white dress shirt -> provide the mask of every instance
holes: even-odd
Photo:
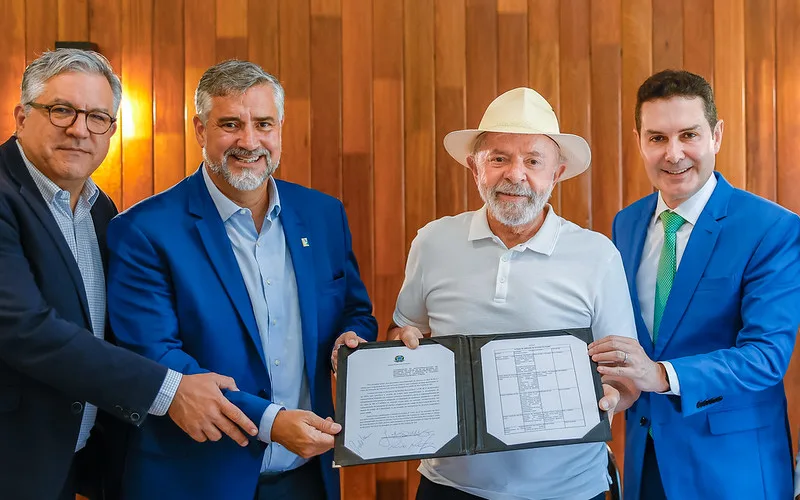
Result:
[[[636,284],[642,317],[652,340],[653,332],[655,292],[658,264],[665,238],[663,224],[660,218],[661,213],[669,209],[659,191],[656,209],[649,224],[639,268],[636,277]],[[712,174],[700,190],[672,211],[680,215],[686,221],[676,233],[676,269],[680,267],[681,260],[691,234],[699,217],[713,193],[717,183],[716,177]],[[660,362],[665,368],[669,376],[670,390],[663,394],[669,394],[680,395],[680,386],[676,371],[668,361]]]
[[[619,252],[605,236],[582,228],[558,216],[548,204],[546,220],[533,238],[509,249],[489,228],[486,208],[431,222],[420,230],[410,249],[405,278],[393,317],[398,326],[414,326],[433,335],[499,333],[591,327],[595,340],[611,334],[636,338],[631,301]],[[607,454],[604,443],[589,443],[424,460],[418,470],[431,481],[494,500],[548,499],[553,500],[589,499],[608,489]]]

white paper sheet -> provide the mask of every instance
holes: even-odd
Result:
[[[458,427],[455,384],[455,365],[453,352],[440,345],[424,345],[412,350],[404,347],[357,350],[348,357],[345,422],[343,427],[345,446],[365,460],[391,457],[434,453],[458,434]]]
[[[567,335],[519,339],[499,339],[491,341],[481,348],[481,354],[488,433],[508,445],[545,441],[581,438],[599,423],[599,414],[586,343],[575,337]]]

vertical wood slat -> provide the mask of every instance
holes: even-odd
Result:
[[[468,169],[450,157],[443,146],[443,139],[447,133],[467,127],[465,114],[466,64],[465,56],[466,48],[466,6],[464,0],[438,0],[435,5],[434,21],[435,25],[435,112],[436,198],[436,217],[459,214],[467,209],[467,184],[473,184],[472,176]]]
[[[279,45],[280,55],[279,70],[281,81],[286,90],[285,121],[283,128],[283,147],[280,172],[281,178],[304,185],[309,187],[311,178],[310,135],[311,118],[310,97],[310,5],[309,0],[281,0],[279,7],[279,18],[280,32]]]
[[[372,30],[366,28],[372,26],[372,7],[359,0],[342,0],[341,14],[342,30],[342,165],[342,197],[350,222],[353,239],[353,249],[358,261],[361,276],[370,294],[374,292],[373,232],[372,123],[372,64],[364,64],[372,59]],[[355,500],[370,500],[376,497],[376,465],[366,465],[347,469],[342,476],[342,482],[348,493],[348,498]]]
[[[89,4],[88,0],[58,0],[57,15],[57,39],[61,41],[84,41],[89,39]]]
[[[434,140],[435,128],[434,112],[435,96],[434,89],[430,82],[435,81],[434,72],[434,4],[426,0],[406,0],[404,4],[404,38],[405,56],[404,61],[405,101],[405,149],[406,248],[410,245],[418,229],[435,217],[435,148]]]
[[[193,121],[196,111],[194,101],[194,94],[201,77],[204,72],[216,62],[216,47],[215,38],[208,34],[216,32],[216,17],[214,13],[215,0],[189,0],[184,2],[184,109],[185,171],[186,175],[193,173],[202,161],[202,151],[197,141]]]
[[[342,197],[342,40],[343,36],[341,0],[311,0],[311,28],[310,95],[312,112],[311,121],[311,156],[313,160],[311,167],[311,187],[337,197]],[[365,79],[363,83],[368,84],[370,80]]]
[[[591,1],[591,127],[593,143],[592,176],[592,228],[610,237],[613,218],[622,206],[621,126],[621,88],[622,84],[621,35],[622,30],[621,9],[621,0],[605,0],[601,2]]]
[[[529,32],[528,50],[529,86],[541,94],[550,104],[558,117],[560,126],[563,131],[560,108],[560,0],[529,0],[528,12]],[[558,183],[553,191],[550,202],[556,212],[561,214],[560,194],[562,185]]]
[[[590,105],[591,88],[590,83],[590,0],[565,0],[561,2],[560,21],[561,39],[560,50],[561,62],[560,67],[561,131],[581,135],[592,145],[591,132]],[[567,219],[583,227],[591,228],[591,196],[592,168],[577,177],[561,182],[561,214]]]
[[[57,0],[25,0],[25,16],[26,54],[26,63],[30,63],[34,59],[39,56],[45,51],[55,49],[55,43],[58,33],[57,17],[58,11]]]
[[[232,59],[247,59],[248,55],[248,0],[216,0],[216,52],[217,62]]]
[[[122,152],[122,208],[127,208],[139,201],[153,194],[153,60],[152,56],[153,44],[153,0],[122,0],[123,21],[122,26],[122,65],[123,99],[121,112]]]
[[[20,100],[20,87],[23,73],[26,67],[25,32],[25,0],[0,0],[0,44],[5,50],[0,62],[0,138],[3,142],[15,132],[15,125],[13,110]]]
[[[184,100],[185,96],[184,83],[184,0],[154,0],[155,11],[153,33],[153,45],[158,49],[153,51],[153,99],[155,119],[154,123],[153,168],[154,191],[158,193],[179,182],[185,176]]]
[[[248,60],[260,65],[268,73],[278,76],[279,70],[279,0],[249,0],[248,9]]]
[[[683,0],[683,68],[694,73],[701,75],[713,85],[714,61],[715,44],[714,39],[714,0]]]
[[[746,122],[746,140],[747,190],[771,200],[776,200],[776,119],[775,98],[776,78],[775,15],[776,9],[775,0],[745,0],[745,24]]]
[[[652,26],[653,68],[654,72],[666,69],[679,69],[683,67],[683,11],[681,3],[675,0],[652,0],[652,18],[646,22]]]
[[[497,50],[498,66],[497,93],[499,94],[514,88],[527,86],[528,72],[528,55],[527,51],[528,29],[528,0],[498,0],[497,8],[498,38],[498,46]]]
[[[724,120],[724,136],[721,149],[718,155],[716,168],[736,187],[744,188],[746,181],[745,93],[744,0],[715,0],[714,12],[715,56],[714,74],[715,78],[715,98],[720,118]]]
[[[653,188],[643,166],[635,133],[636,128],[634,118],[637,89],[652,72],[652,5],[650,0],[622,0],[622,86],[621,91],[622,115],[621,119],[622,151],[623,193],[622,205],[626,206],[652,192]]]
[[[374,171],[373,177],[374,219],[374,292],[372,296],[375,315],[379,324],[379,338],[384,339],[395,305],[395,301],[404,277],[405,255],[404,151],[403,106],[403,39],[404,27],[402,2],[373,2],[373,22],[372,26],[373,50],[371,57],[373,72],[373,110],[372,127]],[[383,500],[405,500],[408,493],[406,463],[379,464],[376,469],[376,488],[377,498]]]
[[[466,0],[466,73],[467,77],[466,100],[466,118],[467,128],[477,128],[487,107],[497,96],[498,39],[497,12],[496,0]],[[477,209],[484,204],[472,179],[468,179],[467,206],[469,210]]]
[[[121,75],[122,52],[121,31],[122,15],[121,0],[90,0],[89,7],[89,35],[91,40],[98,45],[98,49],[110,62],[116,74]],[[110,141],[109,152],[98,170],[93,174],[92,178],[112,199],[118,207],[122,207],[122,146],[121,113],[117,113],[117,129]]]

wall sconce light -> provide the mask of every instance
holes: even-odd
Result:
[[[97,44],[92,42],[84,41],[55,41],[55,49],[66,48],[71,48],[99,52]]]

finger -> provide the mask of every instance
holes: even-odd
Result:
[[[239,427],[226,417],[219,415],[219,417],[213,421],[214,425],[223,433],[239,444],[240,446],[245,447],[249,444],[248,438],[244,434]]]
[[[597,368],[598,372],[603,375],[609,375],[627,378],[630,379],[635,379],[636,372],[634,368],[626,366],[617,366],[599,365]]]
[[[413,349],[417,348],[419,345],[419,339],[412,331],[406,330],[401,333],[401,339],[406,347]]]
[[[333,435],[339,433],[341,430],[341,425],[337,423],[330,419],[323,419],[315,414],[311,413],[310,414],[307,420],[307,423],[319,431],[329,435]]]
[[[237,387],[234,379],[226,376],[217,374],[213,374],[214,376],[214,380],[217,385],[220,389],[227,389],[231,390],[238,391],[238,387]]]
[[[258,433],[258,429],[253,423],[239,408],[229,401],[224,398],[220,403],[220,410],[222,414],[249,434],[255,437]]]
[[[222,437],[221,432],[213,425],[210,424],[206,427],[204,427],[203,432],[209,440],[214,442],[219,441]]]
[[[589,348],[589,353],[590,355],[601,352],[608,352],[614,350],[620,350],[628,352],[634,351],[638,345],[633,339],[618,337],[614,339],[605,338],[595,344],[592,344]]]
[[[625,352],[615,350],[613,351],[597,354],[591,356],[592,360],[598,363],[621,363],[625,362]],[[631,364],[634,356],[629,355],[627,361],[628,364]]]
[[[345,342],[347,346],[351,348],[355,348],[358,346],[359,342],[359,338],[354,332],[350,332],[345,339]]]
[[[192,439],[198,442],[204,442],[208,439],[204,432],[200,429],[184,429],[189,435]]]
[[[626,337],[619,336],[615,335],[610,335],[594,341],[589,344],[589,348],[610,343],[619,342],[626,342],[633,339]]]

